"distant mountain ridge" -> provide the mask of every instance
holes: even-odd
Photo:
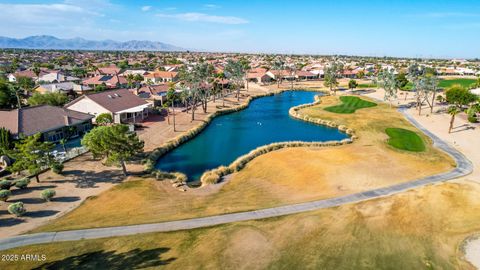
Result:
[[[16,39],[18,38],[0,37],[0,48],[10,48],[33,49],[48,49],[71,50],[109,50],[140,51],[185,51],[185,49],[172,45],[160,42],[133,40],[122,42],[111,40],[104,40],[100,41],[88,40],[82,38],[62,39],[53,36],[44,35],[32,36],[24,38]]]

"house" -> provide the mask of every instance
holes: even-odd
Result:
[[[57,142],[62,139],[81,136],[92,128],[92,120],[93,116],[88,114],[48,105],[40,105],[38,106],[26,107],[9,111],[0,111],[0,126],[9,130],[16,139],[22,136],[30,136],[38,133],[42,133],[42,139],[45,141]]]
[[[295,72],[295,76],[297,80],[314,80],[319,78],[318,75],[308,71],[299,70]]]
[[[65,105],[65,108],[76,111],[93,115],[95,120],[97,116],[103,113],[111,114],[115,123],[134,123],[143,121],[148,115],[149,110],[152,106],[152,104],[147,102],[141,98],[132,93],[127,89],[120,89],[116,90],[104,91],[103,92],[88,94],[82,96]]]
[[[80,85],[73,82],[63,82],[59,83],[44,84],[37,86],[34,90],[42,94],[59,92],[67,94],[73,92],[77,93],[78,94],[84,94],[93,90],[93,88],[85,85]]]
[[[156,71],[146,74],[144,77],[144,82],[146,83],[150,83],[155,84],[169,82],[176,82],[178,79],[178,72],[160,71]]]
[[[106,87],[111,89],[124,87],[127,85],[127,81],[125,77],[117,75],[99,75],[97,76],[85,79],[82,83],[83,85],[87,85],[93,87],[99,85],[105,85]]]
[[[275,80],[293,80],[295,79],[295,75],[289,70],[271,70],[266,73],[266,74]]]
[[[39,82],[47,82],[54,83],[63,82],[76,81],[80,81],[80,78],[74,77],[72,76],[68,76],[59,71],[53,71],[55,72],[50,72],[39,76],[38,79]]]
[[[264,72],[248,72],[246,77],[247,77],[248,82],[263,83],[268,83],[272,81],[272,78]]]
[[[146,85],[138,89],[135,89],[131,90],[131,92],[150,103],[154,106],[161,106],[164,104],[162,103],[166,101],[166,95],[169,88],[169,84],[161,84],[157,85]]]
[[[121,74],[126,77],[128,75],[138,75],[136,74],[143,76],[149,73],[145,70],[126,70]]]
[[[37,75],[31,70],[22,70],[24,71],[19,71],[8,75],[7,77],[10,83],[11,82],[16,82],[19,77],[26,77],[30,78],[35,81],[38,79]],[[47,74],[43,71],[41,71],[39,75],[40,76]]]
[[[120,74],[121,72],[121,68],[120,68],[115,65],[109,65],[111,66],[103,67],[98,67],[97,70],[95,70],[94,74],[95,76],[102,75],[114,76]]]

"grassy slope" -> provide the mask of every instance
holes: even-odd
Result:
[[[342,104],[333,106],[326,107],[325,110],[331,112],[345,114],[351,114],[355,112],[355,111],[359,109],[372,107],[377,106],[377,104],[354,96],[343,96],[339,98],[342,102]]]
[[[448,156],[432,147],[428,138],[421,134],[423,140],[428,142],[426,152],[414,153],[396,150],[386,144],[388,137],[385,133],[385,128],[393,126],[418,131],[407,122],[400,113],[383,104],[375,107],[359,110],[354,114],[338,114],[325,111],[324,107],[339,104],[338,97],[325,97],[321,106],[305,109],[306,113],[335,121],[356,129],[360,139],[352,144],[339,147],[321,148],[305,148],[285,149],[269,153],[256,158],[237,174],[232,175],[230,181],[223,186],[211,186],[205,189],[180,192],[172,188],[168,182],[145,180],[127,182],[84,202],[81,206],[35,231],[52,231],[146,223],[187,218],[242,211],[339,196],[403,182],[420,177],[442,172],[452,168],[453,162]]]
[[[420,136],[416,133],[412,131],[404,129],[398,128],[387,128],[386,131],[387,135],[389,135],[388,144],[398,149],[403,150],[417,152],[421,152],[425,150],[425,145],[423,141]]]
[[[277,218],[231,224],[202,229],[165,233],[159,233],[31,246],[5,251],[4,254],[47,254],[47,262],[24,262],[10,263],[0,262],[0,269],[28,269],[38,266],[50,266],[56,269],[62,267],[73,269],[80,264],[84,267],[132,268],[136,266],[175,269],[293,269],[301,268],[320,269],[474,269],[460,259],[459,245],[464,238],[480,229],[480,184],[464,184],[452,183],[425,187],[393,196],[356,204]]]

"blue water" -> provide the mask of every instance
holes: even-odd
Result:
[[[222,165],[228,165],[237,158],[260,146],[275,142],[292,141],[320,141],[339,140],[349,137],[345,134],[340,132],[335,128],[330,128],[291,118],[288,113],[289,109],[294,106],[313,102],[316,92],[300,91],[288,91],[277,95],[264,97],[253,100],[247,108],[241,111],[217,117],[199,135],[163,156],[156,164],[156,168],[165,171],[177,171],[185,173],[190,181],[199,179],[204,172]]]

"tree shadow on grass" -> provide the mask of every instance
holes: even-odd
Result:
[[[56,210],[38,210],[40,211],[35,211],[29,212],[27,211],[24,215],[24,216],[34,218],[46,217],[54,215],[60,212]]]
[[[113,251],[98,251],[86,253],[80,255],[68,257],[64,259],[44,264],[34,269],[136,269],[166,265],[177,259],[175,258],[162,259],[161,255],[169,251],[169,248],[157,248],[148,250],[134,249],[127,252],[117,254]]]
[[[26,204],[38,204],[45,203],[45,200],[44,200],[40,198],[22,198],[18,199],[10,200],[7,202],[13,203],[18,202],[22,202]]]
[[[66,196],[62,197],[56,197],[51,199],[52,202],[74,202],[80,200],[81,198],[77,196]]]
[[[24,220],[17,218],[11,217],[13,218],[1,218],[0,221],[0,228],[3,227],[7,227],[14,226],[20,224],[24,222]]]
[[[121,182],[124,178],[121,169],[117,170],[105,170],[100,172],[79,170],[73,170],[63,171],[63,175],[72,177],[69,179],[61,180],[45,181],[43,182],[60,183],[75,183],[77,188],[95,188],[97,183],[117,183]]]
[[[0,215],[2,218],[0,218],[0,228],[3,227],[8,227],[16,225],[24,222],[24,220],[20,218],[17,218],[12,215],[9,214],[7,210],[0,210]],[[6,215],[10,215],[12,217],[3,218]]]
[[[52,189],[58,187],[55,185],[46,185],[42,186],[36,186],[28,187],[24,189],[18,189],[16,188],[11,190],[13,196],[23,194],[29,193],[36,190]]]

